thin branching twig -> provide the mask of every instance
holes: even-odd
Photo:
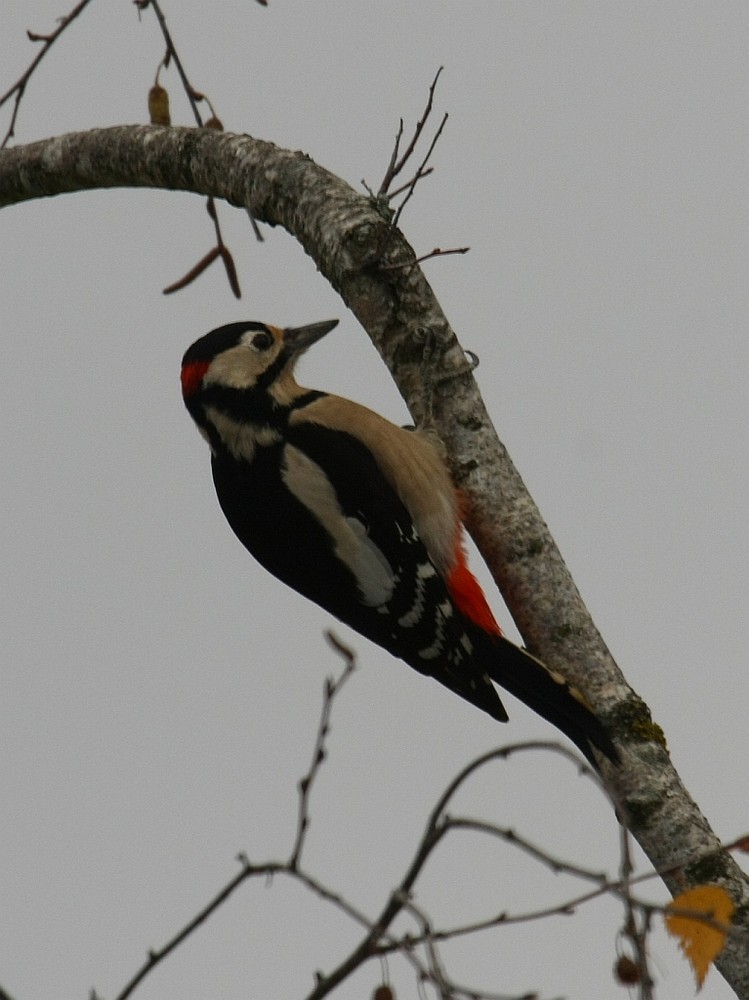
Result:
[[[208,124],[218,120],[212,105],[208,97],[194,88],[188,78],[168,27],[165,16],[162,11],[158,0],[148,0],[148,5],[153,8],[158,20],[167,49],[168,56],[175,64],[198,127],[203,127],[204,123],[198,105],[200,101],[205,101],[210,108],[212,119]],[[247,214],[255,236],[258,242],[263,242],[264,238],[253,215],[247,209]],[[223,253],[222,254],[232,290],[237,298],[241,297],[235,271],[233,284],[229,268]],[[266,0],[257,0],[261,5],[267,6]],[[179,288],[189,283],[182,279]],[[219,235],[219,247],[224,246]],[[176,286],[171,286],[171,290],[176,290]],[[214,215],[217,227],[218,222]]]
[[[409,260],[388,264],[380,264],[380,270],[395,270],[413,267],[429,259],[440,256],[444,256],[454,254],[464,254],[470,251],[470,247],[461,247],[444,249],[436,247],[431,251],[421,256]]]
[[[468,817],[455,817],[447,815],[444,822],[450,829],[474,831],[496,837],[514,846],[549,868],[556,874],[568,874],[599,885],[607,885],[608,879],[606,873],[593,870],[555,856],[526,838],[511,827],[505,827]]]
[[[190,83],[176,48],[167,24],[165,16],[157,0],[149,0],[149,5],[156,15],[166,46],[169,59],[173,61],[181,80],[186,95],[190,104],[197,126],[202,128],[203,122],[197,103],[196,91]]]
[[[402,941],[400,947],[385,945],[384,949],[379,949],[383,937],[410,898],[415,883],[431,854],[450,828],[443,818],[443,814],[454,794],[471,775],[490,761],[505,758],[519,747],[512,746],[492,750],[466,765],[450,783],[430,814],[424,833],[412,860],[401,882],[392,893],[370,930],[336,969],[319,979],[315,987],[308,995],[306,1000],[321,1000],[365,962],[374,954],[402,949],[408,942]],[[559,751],[567,754],[587,773],[594,777],[592,770],[581,764],[577,756],[558,746]],[[530,743],[521,745],[524,748],[546,746],[550,744]]]
[[[555,742],[537,741],[514,744],[494,749],[467,764],[450,782],[432,810],[412,860],[398,886],[389,895],[379,915],[372,918],[301,867],[301,855],[309,827],[310,795],[325,756],[334,699],[355,667],[353,653],[330,632],[329,641],[346,662],[339,679],[326,682],[311,764],[300,783],[297,829],[289,860],[254,864],[244,853],[238,856],[241,868],[210,902],[160,949],[149,951],[146,961],[114,1000],[126,1000],[147,975],[223,905],[244,881],[254,877],[290,876],[353,920],[365,934],[345,959],[329,974],[317,973],[316,983],[306,1000],[322,1000],[366,962],[398,953],[413,967],[421,992],[429,984],[441,1000],[511,1000],[504,995],[461,986],[450,979],[437,952],[437,944],[491,928],[533,921],[552,916],[568,916],[590,901],[608,894],[624,902],[626,919],[637,917],[636,934],[642,939],[639,944],[628,927],[622,933],[635,949],[637,957],[639,1000],[652,996],[652,983],[647,965],[641,965],[653,914],[666,912],[701,921],[729,935],[747,936],[698,911],[684,910],[636,899],[631,887],[665,872],[650,872],[633,877],[629,843],[623,839],[620,878],[609,881],[604,874],[554,856],[513,829],[474,819],[450,816],[446,811],[455,794],[473,774],[492,761],[506,760],[519,752],[545,750],[564,756],[605,794],[609,794],[597,775],[575,753]],[[486,919],[452,927],[436,928],[414,898],[414,886],[436,846],[450,832],[466,829],[497,837],[521,849],[553,870],[596,883],[592,890],[547,907],[523,913],[502,912]],[[391,927],[397,916],[405,912],[418,919],[418,933],[395,934]],[[723,849],[745,850],[749,839],[742,835]],[[669,867],[674,870],[698,859],[691,858]],[[425,957],[420,957],[417,950],[423,949]]]
[[[244,856],[240,856],[241,870],[194,918],[160,949],[154,950],[149,950],[147,960],[131,979],[114,1000],[126,1000],[146,976],[162,961],[185,940],[223,904],[242,882],[255,873],[249,862]],[[271,866],[266,866],[263,874],[272,875]]]
[[[436,87],[443,68],[440,67],[431,83],[425,108],[416,124],[410,141],[401,154],[401,147],[404,131],[404,121],[400,119],[387,169],[376,193],[362,180],[363,185],[368,192],[372,203],[389,224],[383,240],[383,250],[392,233],[398,226],[404,209],[413,195],[418,183],[433,173],[434,168],[427,165],[441,136],[448,118],[445,113],[420,164],[410,180],[391,190],[394,181],[412,158],[432,112]],[[409,261],[382,265],[383,270],[390,270],[402,267],[410,267],[432,257],[468,252],[468,246],[446,250],[436,248],[429,253]],[[390,204],[400,194],[405,195],[394,212]]]
[[[197,127],[206,127],[198,105],[202,100],[207,103],[212,114],[207,127],[223,128],[208,97],[193,86],[189,79],[175,44],[162,9],[158,0],[148,0],[147,6],[152,8],[157,19],[166,47],[166,55],[162,62],[165,67],[171,61],[175,65],[184,91],[189,102]],[[163,290],[164,294],[170,294],[184,288],[202,274],[213,261],[220,257],[222,261],[232,293],[238,299],[242,297],[236,268],[231,252],[223,240],[214,199],[207,198],[207,210],[213,222],[216,236],[216,246],[196,264],[181,278],[169,285]],[[264,240],[252,215],[248,213],[257,241]]]
[[[299,783],[300,795],[298,830],[290,858],[286,862],[272,861],[254,865],[244,853],[239,854],[240,871],[180,930],[162,948],[149,950],[146,960],[114,1000],[126,1000],[149,973],[180,945],[218,909],[222,906],[241,884],[249,878],[261,876],[269,878],[281,873],[293,876],[326,901],[333,903],[363,927],[371,928],[370,921],[337,893],[329,889],[313,877],[299,869],[299,859],[309,821],[309,792],[325,756],[325,740],[329,731],[330,715],[334,699],[347,679],[355,669],[354,653],[331,632],[327,632],[325,637],[346,663],[337,681],[328,677],[325,687],[322,710],[310,769]]]
[[[412,197],[418,182],[422,177],[426,176],[425,168],[443,131],[445,125],[448,119],[448,114],[445,113],[429,146],[426,154],[413,177],[406,187],[406,194],[396,210],[395,215],[391,223],[392,228],[397,228],[403,211],[406,205]]]
[[[412,155],[432,110],[435,88],[444,67],[440,66],[430,86],[427,103],[424,111],[415,128],[413,136],[408,146],[402,156],[398,159],[398,154],[403,133],[403,119],[400,120],[390,161],[378,191],[378,197],[393,197],[389,193],[390,186],[395,178],[402,170]]]
[[[326,741],[330,727],[330,720],[334,699],[355,669],[355,660],[353,652],[340,641],[333,632],[327,631],[326,637],[333,648],[344,660],[344,670],[337,680],[330,677],[326,678],[324,689],[323,703],[311,765],[308,771],[299,782],[299,801],[297,831],[288,866],[295,871],[298,867],[305,836],[310,822],[309,811],[309,799],[312,786],[326,755]]]
[[[637,983],[640,1000],[652,1000],[654,983],[649,966],[647,948],[647,940],[649,936],[652,912],[646,908],[637,908],[632,891],[632,880],[634,869],[631,851],[631,841],[629,832],[625,825],[620,824],[620,875],[619,882],[624,909],[624,918],[620,934],[624,939],[628,940],[634,953],[634,964],[637,969]]]
[[[83,11],[92,0],[82,0],[66,15],[59,19],[57,28],[49,34],[43,34],[27,31],[27,35],[30,41],[43,43],[41,49],[18,80],[0,97],[0,108],[12,97],[15,97],[13,109],[9,125],[0,147],[4,148],[15,133],[15,128],[21,102],[30,79],[40,63],[47,54],[55,42],[67,28]]]

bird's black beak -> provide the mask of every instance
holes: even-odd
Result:
[[[283,345],[291,355],[297,355],[319,340],[338,325],[338,320],[334,319],[294,328],[286,328],[283,332]]]

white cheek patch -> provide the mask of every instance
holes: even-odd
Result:
[[[240,343],[236,346],[226,350],[216,356],[212,361],[204,377],[204,385],[216,384],[238,389],[251,389],[255,384],[258,377],[271,360],[267,357],[262,357],[250,349],[244,344]]]
[[[392,595],[395,584],[392,568],[382,552],[367,535],[366,528],[358,519],[344,515],[332,484],[321,467],[295,446],[285,445],[282,478],[290,491],[314,516],[330,536],[336,557],[354,574],[363,604],[376,608],[388,602]]]

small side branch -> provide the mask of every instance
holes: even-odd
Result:
[[[187,286],[198,277],[217,259],[221,258],[231,290],[236,298],[241,298],[241,292],[236,267],[231,252],[224,242],[222,237],[214,199],[209,197],[206,203],[207,211],[214,224],[216,243],[183,277],[163,289],[163,294],[171,294]]]
[[[509,745],[492,750],[466,765],[451,781],[432,810],[412,861],[398,886],[389,894],[381,913],[373,919],[301,867],[301,855],[309,820],[309,801],[313,783],[326,756],[325,747],[334,700],[355,666],[353,653],[329,632],[327,638],[346,663],[337,680],[327,680],[310,769],[299,782],[299,810],[295,844],[289,860],[252,863],[244,852],[237,856],[241,869],[197,914],[160,949],[149,951],[145,962],[114,1000],[126,1000],[147,975],[212,915],[245,880],[256,877],[268,879],[283,875],[290,876],[326,902],[332,904],[363,930],[363,937],[337,968],[326,974],[319,973],[307,1000],[322,1000],[369,960],[397,954],[412,966],[419,985],[430,984],[442,1000],[522,1000],[459,985],[448,975],[438,951],[438,944],[487,929],[573,914],[579,907],[606,894],[623,902],[626,922],[619,938],[627,940],[636,955],[635,961],[620,954],[616,968],[631,968],[638,990],[638,1000],[652,998],[652,982],[646,960],[646,946],[654,915],[667,912],[702,922],[743,943],[747,935],[739,928],[729,927],[703,912],[663,906],[634,897],[631,887],[658,875],[652,871],[631,878],[630,844],[623,842],[619,878],[610,881],[605,874],[557,857],[510,828],[475,819],[449,816],[446,811],[457,791],[479,769],[493,761],[502,761],[522,751],[551,751],[569,760],[584,777],[591,779],[606,794],[598,776],[572,752],[554,742],[536,741]],[[513,914],[505,912],[458,926],[437,928],[414,896],[415,883],[435,848],[450,831],[468,830],[498,838],[526,853],[555,872],[567,874],[594,884],[588,891],[541,909]],[[410,914],[417,924],[416,933],[394,933],[392,924],[400,914]],[[745,835],[728,844],[726,849],[745,850],[749,839]]]
[[[0,98],[0,108],[14,96],[14,104],[10,122],[0,148],[4,148],[15,133],[15,129],[21,101],[24,95],[27,85],[33,74],[54,43],[67,28],[83,11],[92,0],[81,0],[67,15],[59,19],[58,26],[53,32],[44,35],[27,31],[27,36],[31,42],[42,42],[42,47],[36,56],[21,76]]]
[[[438,70],[430,86],[427,103],[423,113],[415,128],[413,136],[403,155],[399,159],[398,155],[403,132],[403,120],[400,121],[390,161],[377,193],[378,197],[393,197],[389,192],[390,186],[394,180],[403,169],[413,153],[432,110],[434,95],[437,83],[443,69],[442,65]]]
[[[336,652],[343,658],[345,665],[343,671],[337,680],[328,677],[325,682],[322,708],[312,760],[309,770],[299,782],[299,802],[297,831],[288,866],[293,871],[297,871],[306,833],[310,823],[309,810],[309,801],[312,785],[326,757],[325,743],[330,729],[330,720],[334,699],[355,669],[355,658],[353,652],[335,636],[332,631],[326,631],[326,638]]]
[[[412,137],[405,150],[401,153],[401,146],[404,130],[403,118],[400,119],[387,169],[376,193],[363,181],[362,182],[369,194],[371,203],[381,216],[388,220],[388,227],[384,234],[383,247],[396,231],[405,207],[412,197],[418,183],[432,173],[434,168],[427,165],[446,125],[448,114],[444,114],[429,145],[426,153],[411,179],[391,190],[393,183],[413,157],[433,109],[436,85],[444,67],[440,67],[431,83],[425,108],[415,127]],[[436,246],[431,252],[405,262],[383,265],[382,270],[394,270],[398,268],[411,268],[432,257],[466,253],[469,247],[462,247],[444,250]],[[391,206],[394,199],[400,195],[404,195],[395,211]]]
[[[464,254],[470,251],[470,247],[460,247],[444,249],[436,247],[430,252],[411,260],[399,262],[391,264],[384,264],[380,265],[380,269],[384,271],[391,270],[396,270],[404,268],[411,268],[427,260],[435,257],[456,254]]]
[[[259,869],[251,865],[245,855],[239,855],[238,859],[242,867],[240,871],[191,921],[160,949],[149,951],[147,960],[114,1000],[126,1000],[146,976],[217,910],[246,879],[258,873]],[[262,872],[270,877],[279,866],[266,865],[262,867]]]
[[[441,135],[449,115],[445,113],[427,151],[425,156],[412,179],[408,184],[405,196],[399,206],[391,223],[391,228],[397,228],[403,211],[405,206],[413,195],[416,185],[423,177],[427,176],[426,166]]]
[[[158,0],[148,0],[147,4],[142,6],[151,6],[156,16],[165,42],[169,60],[173,61],[181,80],[186,95],[190,104],[197,126],[202,128],[203,122],[197,103],[197,92],[190,83],[178,53],[167,25],[165,16],[162,11]]]
[[[209,99],[192,85],[180,57],[158,0],[136,0],[139,9],[152,8],[157,19],[166,47],[166,54],[161,63],[166,69],[170,62],[174,63],[198,128],[207,127],[222,131],[223,125],[215,112]],[[179,279],[163,289],[163,294],[171,294],[185,288],[204,272],[217,259],[221,258],[231,291],[237,300],[242,296],[236,267],[232,254],[223,239],[214,198],[208,197],[206,207],[214,225],[216,245]],[[211,117],[204,123],[198,104],[204,100],[210,109]],[[258,226],[250,213],[248,213],[257,241],[263,241]]]

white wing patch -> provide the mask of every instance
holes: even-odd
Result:
[[[437,575],[436,570],[431,563],[423,563],[417,566],[416,590],[413,604],[409,611],[398,620],[398,625],[403,628],[409,628],[418,625],[421,621],[425,610],[426,586],[426,580]]]
[[[438,657],[443,653],[445,645],[445,628],[447,620],[451,617],[453,610],[450,602],[445,602],[438,605],[436,611],[434,624],[433,641],[431,645],[419,650],[418,655],[425,660],[430,660]]]
[[[395,585],[393,570],[382,552],[368,536],[365,525],[357,518],[345,516],[339,504],[335,489],[322,468],[299,449],[287,444],[284,449],[282,477],[289,490],[315,517],[331,538],[336,556],[349,568],[356,580],[362,601],[367,606],[375,607],[385,604],[391,598]]]

